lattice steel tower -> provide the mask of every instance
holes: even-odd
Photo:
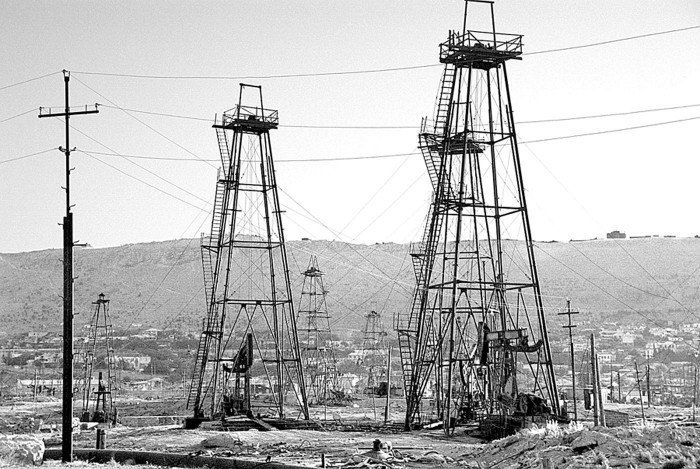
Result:
[[[187,407],[193,408],[195,419],[240,414],[274,418],[294,417],[309,418],[307,400],[289,277],[289,273],[269,131],[278,127],[278,112],[264,108],[261,86],[240,84],[239,105],[225,112],[215,123],[222,164],[217,185],[210,233],[202,236],[202,254],[207,311],[196,357]],[[251,395],[251,378],[261,377],[255,394],[262,397],[258,400]]]
[[[324,286],[323,273],[319,268],[316,256],[312,255],[307,269],[302,273],[304,278],[298,313],[298,322],[302,360],[307,380],[307,395],[310,403],[320,404],[332,397],[330,392],[338,387],[338,376],[337,363],[332,343],[330,324],[326,301],[327,291]]]
[[[502,421],[535,414],[558,414],[558,398],[538,277],[512,110],[506,65],[509,60],[519,60],[522,53],[522,35],[496,33],[492,1],[466,0],[462,34],[451,31],[446,42],[440,44],[440,60],[444,67],[433,120],[423,119],[418,141],[434,189],[422,241],[411,248],[417,284],[411,309],[397,317],[396,328],[398,333],[407,403],[405,429],[428,420],[443,420],[448,433],[454,422],[476,419]],[[468,10],[477,5],[490,9],[490,23],[486,31],[467,30]],[[435,391],[436,405],[431,409],[422,402],[424,394]]]
[[[96,301],[92,303],[94,307],[87,339],[84,343],[82,355],[83,362],[82,397],[82,404],[81,421],[88,422],[111,422],[116,423],[117,413],[115,402],[116,393],[118,389],[116,371],[116,358],[114,354],[113,339],[113,328],[109,314],[109,301],[102,292]]]
[[[363,330],[362,357],[361,363],[367,370],[367,382],[366,387],[376,391],[379,386],[381,381],[386,380],[386,363],[388,350],[386,340],[387,333],[384,329],[380,313],[372,309],[366,316],[366,322]]]

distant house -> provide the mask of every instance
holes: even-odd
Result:
[[[622,239],[627,238],[626,233],[618,231],[617,229],[606,234],[607,239]]]
[[[600,363],[610,364],[614,361],[615,357],[614,353],[606,351],[598,351],[597,353],[598,359]]]
[[[163,332],[163,330],[155,328],[150,328],[142,332],[142,336],[143,335],[150,339],[157,339],[159,334]]]
[[[151,358],[147,356],[119,356],[115,357],[118,363],[120,363],[124,368],[128,369],[132,369],[138,371],[143,371],[151,362]]]

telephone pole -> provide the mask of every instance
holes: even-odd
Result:
[[[98,113],[97,104],[71,110],[69,103],[69,88],[70,72],[63,69],[65,88],[65,107],[62,112],[53,112],[51,108],[40,107],[38,118],[51,117],[65,117],[65,132],[66,144],[65,148],[58,147],[65,155],[65,184],[64,189],[66,193],[66,214],[63,220],[63,359],[63,394],[62,417],[62,462],[72,462],[73,456],[72,424],[73,410],[73,270],[73,215],[71,211],[70,194],[70,152],[70,130],[69,117],[74,115]]]
[[[574,349],[572,333],[572,329],[578,326],[572,324],[571,316],[580,313],[577,311],[571,311],[571,301],[567,297],[567,312],[558,313],[558,315],[564,315],[568,316],[568,325],[563,325],[564,328],[568,329],[570,350],[570,359],[572,375],[572,389],[574,408],[574,421],[577,421],[576,385],[575,380],[575,368]]]

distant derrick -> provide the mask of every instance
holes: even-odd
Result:
[[[89,327],[88,335],[85,339],[81,356],[83,363],[83,377],[81,382],[82,408],[80,420],[84,422],[116,423],[117,411],[115,404],[115,399],[117,391],[116,360],[113,343],[113,326],[109,314],[109,301],[102,292],[94,303],[94,309]]]
[[[365,389],[372,393],[377,393],[383,382],[388,383],[386,372],[388,349],[386,338],[387,334],[384,329],[380,313],[373,310],[366,315],[366,321],[363,330],[362,352],[361,365],[365,368],[367,375],[366,385]]]
[[[309,403],[322,404],[334,399],[334,391],[338,390],[338,381],[339,375],[335,353],[333,348],[329,315],[326,302],[327,291],[324,286],[323,273],[319,268],[316,256],[311,255],[308,267],[302,274],[304,278],[298,312],[297,326],[299,331],[302,362],[305,370]]]
[[[477,419],[486,425],[494,419],[555,415],[560,412],[530,228],[506,70],[506,61],[520,58],[522,36],[467,30],[464,34],[450,32],[448,40],[440,45],[440,61],[445,64],[437,100],[434,120],[423,119],[419,136],[419,143],[434,191],[421,242],[411,247],[416,284],[411,310],[397,316],[395,323],[399,338],[407,405],[405,429],[431,421],[443,421],[448,434],[456,423]],[[435,393],[435,406],[429,406],[423,397]],[[466,27],[468,9],[474,3],[466,1],[464,23]]]

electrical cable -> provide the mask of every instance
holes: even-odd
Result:
[[[524,141],[520,143],[528,144],[546,142],[574,138],[598,135],[620,132],[639,129],[684,122],[700,119],[700,116],[693,117],[668,121],[622,128],[616,129],[611,129],[600,131],[592,132],[547,138]]]
[[[546,123],[561,122],[590,119],[613,117],[625,116],[644,113],[665,111],[692,108],[700,106],[700,102],[699,104],[693,104],[646,109],[630,111],[623,111],[619,112],[593,115],[580,116],[557,118],[553,118],[533,120],[516,122],[516,125]]]
[[[36,112],[37,110],[37,108],[33,108],[33,109],[28,110],[19,114],[0,120],[0,123],[3,123],[19,117],[23,116],[32,112]]]
[[[24,84],[27,83],[44,78],[60,73],[62,73],[62,71],[56,71],[44,75],[32,78],[22,81],[0,87],[0,91]]]
[[[218,169],[218,167],[211,164],[201,157],[178,143],[168,137],[164,134],[147,124],[131,114],[127,111],[123,111],[130,117],[154,132],[171,143],[175,145],[198,159],[199,159],[206,163],[213,168]],[[86,84],[78,78],[75,78],[78,82],[102,98],[108,101],[113,105],[119,107],[116,103],[108,98],[102,94],[98,92]]]
[[[516,122],[517,125],[549,123],[602,118],[626,116],[631,115],[655,112],[684,109],[699,107],[700,103],[693,104],[644,109],[638,110],[579,116],[556,118],[550,118],[531,120]],[[419,129],[420,126],[400,125],[371,126],[349,125],[319,125],[295,124],[283,125],[281,124],[277,127],[322,129],[358,130],[371,129]],[[164,113],[112,106],[98,103],[98,106],[112,109],[157,116],[208,122],[212,122],[213,119],[182,115]]]
[[[371,159],[377,159],[392,158],[408,156],[420,155],[420,152],[414,152],[410,153],[404,153],[380,155],[375,155],[351,157],[344,157],[317,159],[276,159],[274,163],[290,163],[313,162],[348,161]],[[200,158],[185,158],[163,157],[140,155],[101,152],[91,151],[91,153],[98,154],[105,156],[116,156],[124,158],[169,161],[193,161],[216,162],[221,161],[218,159],[209,159],[205,160]]]
[[[172,182],[166,179],[154,172],[126,158],[123,158],[129,163],[136,166],[166,183],[182,191],[196,199],[207,204],[208,201]],[[82,135],[103,147],[111,151],[115,156],[121,156],[112,149],[79,129],[78,129],[72,125],[70,127]],[[91,153],[81,150],[74,150],[77,152],[88,154],[93,158],[97,159],[102,162]],[[156,186],[149,185],[151,188]],[[114,166],[108,165],[112,167],[116,169]],[[140,179],[136,179],[142,182]]]
[[[700,116],[693,117],[629,127],[577,134],[568,135],[530,140],[519,140],[519,144],[523,145],[575,138],[599,135],[640,129],[685,122],[700,119]],[[338,161],[352,161],[391,158],[420,155],[420,152],[412,152],[410,153],[404,153],[350,157],[298,159],[281,159],[274,161],[277,163],[318,163]],[[119,156],[125,158],[171,161],[200,161],[208,163],[218,161],[213,159],[204,159],[198,156],[196,159],[180,158],[161,157],[141,155],[126,155],[113,152],[112,154],[96,152],[91,153],[107,156]]]
[[[0,161],[0,165],[3,164],[28,158],[46,153],[52,151],[57,150],[57,148],[51,148],[49,149],[48,149],[30,154],[25,155],[4,160]]]
[[[166,195],[194,208],[198,210],[204,211],[208,213],[209,212],[175,195],[157,187],[145,181],[122,170],[106,162],[86,151],[80,151],[84,154],[109,167],[122,174],[126,176],[150,187]]]
[[[624,284],[645,294],[658,297],[664,300],[672,299],[682,307],[687,313],[686,318],[690,315],[700,318],[696,313],[694,313],[677,299],[650,274],[622,245],[616,238],[614,242],[656,283],[667,293],[667,296],[658,295],[635,286],[617,277],[596,263],[582,252],[574,243],[570,243],[576,250],[594,265],[607,274]],[[528,148],[535,158],[540,164],[552,177],[586,212],[592,219],[596,220],[573,195],[563,183],[557,178],[534,152]],[[519,142],[523,144],[528,142]]]
[[[571,267],[550,254],[535,244],[536,248],[559,264],[579,277],[611,298],[624,306],[629,310],[644,318],[647,322],[663,328],[663,325],[654,320],[640,311],[634,308],[605,289]],[[700,352],[700,349],[690,342],[681,337],[674,335],[676,337],[687,344],[692,349]]]
[[[521,55],[527,56],[559,52],[593,47],[615,43],[650,37],[667,34],[692,30],[700,28],[700,25],[693,26],[645,34],[603,41],[587,44],[567,47],[524,53]]]
[[[158,75],[136,74],[101,72],[87,71],[72,71],[73,74],[152,79],[162,79],[185,80],[197,79],[202,80],[238,80],[261,79],[298,78],[366,74],[413,70],[439,67],[443,64],[426,64],[421,65],[374,69],[305,73],[289,74],[265,75],[223,76],[206,76]],[[650,37],[698,29],[700,25],[693,26],[626,37],[586,44],[531,52],[521,54],[525,56],[538,55],[593,47]]]
[[[353,130],[376,129],[418,129],[419,125],[404,126],[398,125],[376,126],[344,125],[344,126],[310,125],[278,124],[278,127],[283,128],[300,128],[323,129],[349,129]],[[116,106],[112,106],[98,103],[99,106],[107,108],[162,117],[164,117],[202,121],[211,123],[213,119],[198,117],[181,115],[139,110],[131,108],[124,108]]]

